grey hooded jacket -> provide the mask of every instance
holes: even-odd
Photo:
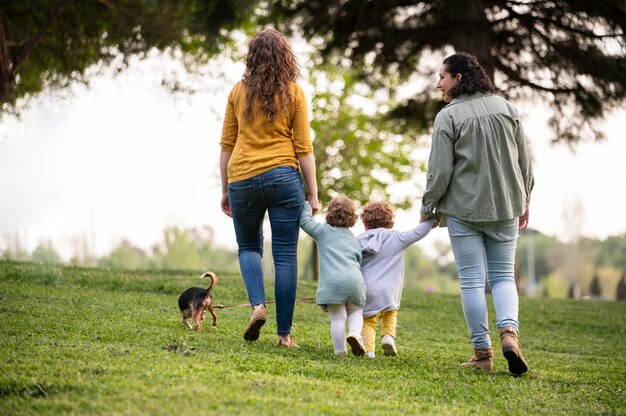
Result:
[[[384,228],[369,229],[357,237],[362,249],[363,255],[361,263],[361,270],[367,291],[366,302],[362,315],[366,318],[376,315],[380,312],[399,309],[404,279],[404,252],[409,246],[425,237],[431,230],[435,222],[433,219],[419,224],[416,228],[403,232],[392,229]]]

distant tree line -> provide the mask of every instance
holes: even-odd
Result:
[[[518,283],[521,291],[525,292],[529,283],[529,254],[532,243],[533,268],[539,296],[626,300],[626,234],[615,236],[602,240],[583,238],[575,242],[565,243],[531,229],[521,234],[517,252]],[[155,244],[148,250],[141,249],[124,239],[108,254],[99,258],[90,253],[86,240],[76,240],[74,252],[68,263],[73,265],[128,269],[174,269],[211,270],[223,273],[240,273],[236,251],[216,246],[212,240],[212,231],[209,226],[201,229],[172,227],[163,230],[163,241]],[[409,248],[405,254],[406,286],[444,293],[458,293],[457,272],[450,253],[449,243],[436,246],[435,257],[427,256],[418,244]],[[7,247],[0,255],[4,259],[45,263],[51,264],[64,262],[50,240],[42,241],[30,254],[15,234],[4,238]],[[313,260],[312,239],[304,237],[299,243],[299,279],[311,279]],[[267,277],[272,275],[271,248],[267,242],[264,260],[264,266]]]
[[[626,300],[626,234],[609,237],[603,240],[580,238],[576,241],[565,243],[558,240],[554,237],[547,236],[533,230],[529,230],[520,236],[517,252],[517,261],[522,290],[528,284],[529,274],[529,252],[535,258],[533,263],[536,281],[540,289],[540,295],[553,297],[588,298],[600,298]],[[528,245],[532,243],[532,251]],[[529,233],[533,233],[530,239]]]

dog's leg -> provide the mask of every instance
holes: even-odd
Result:
[[[184,312],[182,313],[181,314],[182,318],[182,322],[189,330],[193,330],[192,326],[191,326],[187,320],[186,316],[185,316]]]
[[[208,306],[208,308],[207,308],[212,316],[213,320],[213,322],[212,326],[217,326],[217,315],[216,315],[212,306]]]
[[[194,326],[193,330],[198,331],[196,332],[200,331],[200,322],[201,314],[194,310],[192,314],[192,318],[194,322]]]

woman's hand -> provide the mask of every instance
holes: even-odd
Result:
[[[319,209],[319,201],[317,197],[317,195],[310,195],[309,198],[309,203],[311,207],[312,212],[313,216]]]
[[[527,205],[525,212],[522,216],[519,217],[519,229],[526,229],[528,225],[529,217],[529,208]]]
[[[224,213],[228,216],[232,218],[232,213],[229,204],[229,200],[228,193],[224,193],[222,194],[221,203],[221,208]]]

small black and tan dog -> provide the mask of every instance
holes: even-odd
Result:
[[[211,278],[211,285],[206,289],[199,287],[193,287],[188,289],[181,294],[178,300],[178,304],[180,309],[183,324],[191,330],[199,331],[201,322],[205,317],[205,311],[207,310],[211,313],[213,320],[213,326],[217,326],[217,317],[214,311],[213,306],[212,290],[217,282],[217,277],[214,272],[209,271],[202,274],[202,278],[207,277]],[[194,323],[193,329],[187,320],[191,317]]]

